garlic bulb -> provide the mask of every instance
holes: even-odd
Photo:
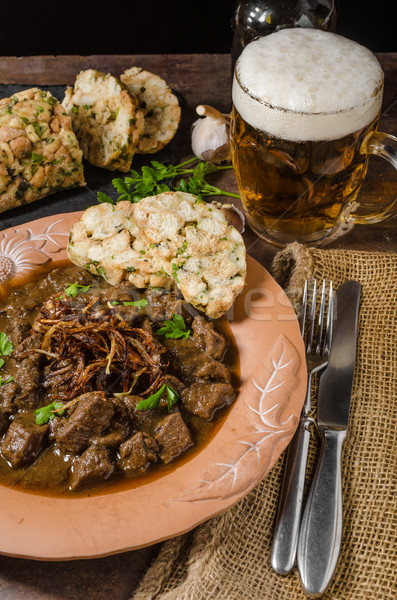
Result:
[[[221,113],[216,109],[207,105],[199,105],[196,109],[197,114],[202,117],[194,122],[192,126],[191,137],[192,150],[196,157],[202,160],[217,164],[231,161],[229,134],[229,115],[225,115]]]

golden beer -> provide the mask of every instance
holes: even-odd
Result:
[[[264,132],[255,129],[243,120],[237,111],[233,108],[232,129],[232,150],[236,176],[248,220],[254,230],[260,235],[265,231],[267,236],[276,242],[303,241],[317,241],[330,233],[342,216],[346,216],[358,194],[367,170],[369,156],[360,154],[360,146],[365,134],[375,129],[375,122],[365,129],[345,136],[339,140],[295,142],[273,138]]]
[[[270,241],[280,244],[293,241],[316,242],[332,234],[355,207],[355,201],[367,171],[368,155],[359,152],[364,138],[376,131],[383,91],[383,74],[377,59],[370,51],[355,43],[334,34],[308,29],[283,30],[252,42],[245,48],[236,65],[233,87],[233,106],[231,118],[231,144],[233,165],[247,219],[254,231]]]

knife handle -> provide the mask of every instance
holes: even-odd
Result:
[[[302,504],[306,473],[306,469],[310,438],[310,432],[307,427],[311,419],[302,416],[299,425],[289,446],[286,465],[282,487],[272,549],[271,560],[272,567],[278,574],[286,574],[291,571],[295,563],[298,540],[299,528],[302,510]]]
[[[299,536],[297,555],[298,568],[303,588],[307,596],[319,597],[324,593],[328,586],[335,570],[339,555],[342,533],[342,494],[341,461],[343,444],[346,437],[346,430],[337,430],[321,429],[323,440],[321,454],[304,511]]]

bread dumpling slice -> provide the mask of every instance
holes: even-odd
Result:
[[[134,94],[138,99],[140,109],[144,115],[144,129],[138,142],[137,152],[144,154],[156,153],[169,143],[173,138],[179,126],[181,115],[181,109],[177,97],[161,77],[139,67],[132,67],[124,72],[120,78],[130,93]]]
[[[136,151],[140,135],[143,133],[144,123],[143,113],[138,108],[138,101],[136,97],[128,92],[122,83],[114,76],[91,69],[79,72],[73,88],[67,87],[63,103],[65,109],[72,119],[72,126],[82,149],[84,158],[93,165],[111,170],[126,172],[130,170],[133,157]]]
[[[65,113],[65,109],[51,93],[35,87],[16,93],[9,98],[0,99],[0,212],[33,202],[67,188],[85,186],[82,160],[82,153],[73,130],[70,117]]]
[[[235,299],[243,291],[246,275],[246,250],[243,238],[236,228],[229,224],[224,214],[215,204],[205,202],[194,195],[182,192],[165,192],[158,195],[145,198],[135,205],[134,211],[135,235],[140,238],[146,247],[151,248],[156,260],[156,267],[173,278],[186,301],[212,318],[217,318],[226,313],[233,304]]]
[[[73,263],[84,268],[95,275],[99,275],[112,285],[117,284],[124,280],[130,281],[135,287],[143,289],[150,286],[159,287],[171,287],[172,281],[165,272],[160,271],[153,253],[153,247],[145,244],[136,236],[137,230],[134,220],[134,205],[128,201],[122,201],[115,205],[104,203],[92,206],[85,210],[79,221],[73,224],[70,232],[68,248],[68,256]]]

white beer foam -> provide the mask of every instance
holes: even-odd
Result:
[[[234,77],[232,93],[234,105],[242,117],[255,128],[263,130],[276,137],[293,141],[315,141],[336,139],[362,129],[376,118],[381,106],[382,96],[383,72],[377,59],[368,49],[339,35],[314,29],[295,28],[282,30],[255,40],[245,47],[236,64],[236,74],[241,88]]]

